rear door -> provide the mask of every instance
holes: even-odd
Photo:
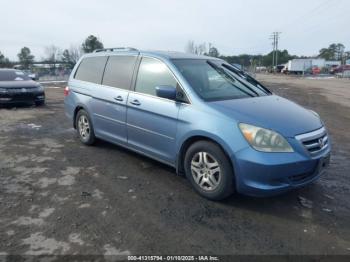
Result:
[[[116,143],[123,144],[127,144],[126,115],[126,105],[132,78],[137,58],[137,56],[125,55],[116,55],[114,56],[110,56],[105,67],[101,85],[94,91],[93,96],[92,109],[94,121],[94,129],[97,136]]]
[[[171,100],[158,97],[156,95],[155,87],[161,85],[165,85],[177,87],[178,85],[177,81],[167,66],[162,61],[153,58],[143,57],[140,64],[136,81],[134,92],[130,92],[128,100],[127,119],[128,146],[136,150],[141,151],[164,162],[174,164],[176,153],[175,146],[175,142],[177,127],[177,121],[179,109],[182,104]]]
[[[101,56],[86,57],[82,59],[75,72],[73,78],[69,82],[69,87],[73,94],[65,97],[65,106],[67,114],[73,117],[74,111],[77,106],[83,106],[88,112],[95,126],[92,108],[93,102],[93,94],[97,93],[100,87],[102,80],[103,74],[107,59],[107,56]]]

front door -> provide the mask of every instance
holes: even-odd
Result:
[[[156,96],[155,87],[160,85],[177,86],[177,82],[170,70],[163,62],[153,58],[144,57],[141,61],[135,86],[135,92],[131,91],[128,98],[127,111],[127,122],[128,144],[129,147],[147,154],[158,159],[171,164],[175,163],[176,156],[175,143],[177,127],[178,112],[181,104],[175,101],[162,98]]]

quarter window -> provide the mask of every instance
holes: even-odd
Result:
[[[148,58],[146,57],[142,59],[139,69],[135,90],[137,92],[156,96],[156,87],[162,85],[177,87],[177,82],[176,80],[166,65],[162,62],[152,58]]]
[[[108,86],[115,87],[123,89],[129,89],[131,82],[134,68],[136,60],[136,56],[110,56],[106,66],[102,84]]]
[[[88,57],[83,59],[79,66],[77,71],[75,75],[75,79],[98,84],[101,84],[103,72],[106,64],[107,57],[101,56],[99,57]]]

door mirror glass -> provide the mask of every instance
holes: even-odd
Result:
[[[161,85],[162,86],[158,86],[154,89],[156,89],[156,94],[158,97],[167,98],[165,99],[175,100],[176,98],[176,94],[177,92],[175,87],[171,86]]]

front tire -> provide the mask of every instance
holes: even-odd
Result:
[[[231,195],[234,191],[234,176],[232,167],[230,161],[221,148],[215,143],[208,141],[198,141],[191,145],[187,151],[185,156],[184,165],[186,176],[196,191],[202,196],[211,200],[221,200]]]
[[[76,126],[78,135],[81,142],[86,145],[93,145],[96,139],[93,128],[92,123],[88,114],[85,110],[81,109],[77,114],[76,119]]]

